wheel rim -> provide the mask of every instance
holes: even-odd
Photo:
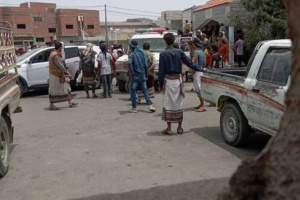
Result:
[[[7,163],[8,155],[7,157],[8,153],[8,142],[7,142],[5,137],[5,133],[1,130],[0,139],[0,151],[1,161],[4,165]]]
[[[238,133],[238,121],[235,115],[231,112],[227,112],[224,117],[223,123],[224,131],[226,136],[229,140],[233,140],[237,137]]]

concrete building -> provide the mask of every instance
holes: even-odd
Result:
[[[163,11],[161,14],[161,18],[159,23],[161,27],[166,27],[171,28],[169,27],[167,26],[169,25],[170,27],[170,24],[175,23],[171,21],[173,20],[175,21],[182,20],[182,11],[180,10],[169,10],[167,11]]]
[[[194,13],[194,9],[195,11],[196,6],[194,6],[189,8],[188,8],[182,11],[182,29],[185,25],[186,23],[186,19],[189,23],[193,22],[194,25],[195,18]]]
[[[146,21],[141,22],[109,22],[107,23],[108,29],[108,38],[110,42],[110,44],[115,43],[127,43],[128,40],[134,35],[136,30],[139,29],[147,29],[152,28],[159,27],[157,24],[152,21]],[[105,28],[105,24],[104,22],[100,24],[102,36],[103,35],[104,37],[106,32]]]
[[[71,43],[74,41],[82,39],[82,35],[80,29],[80,21],[78,21],[78,16],[81,16],[82,26],[86,36],[100,36],[100,30],[99,11],[70,9],[57,9],[56,4],[48,3],[37,3],[29,2],[27,3],[23,3],[18,7],[0,7],[0,20],[7,21],[12,25],[14,36],[14,42],[17,47],[25,47],[25,48],[34,44],[40,45],[44,45],[45,43],[57,38],[57,39],[65,42],[66,43]]]
[[[222,23],[226,26],[226,35],[229,40],[230,53],[229,58],[229,63],[233,65],[234,59],[234,53],[232,49],[234,45],[234,39],[235,31],[234,27],[228,27],[229,18],[227,17],[232,13],[230,12],[240,13],[244,12],[244,9],[239,3],[240,0],[209,0],[207,3],[201,6],[194,10],[195,20],[194,25],[195,29],[201,29],[201,30],[206,26],[210,27],[213,26],[218,27],[219,24]]]

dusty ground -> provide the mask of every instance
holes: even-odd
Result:
[[[86,99],[83,91],[77,91],[76,102],[80,103],[78,108],[68,109],[64,103],[58,105],[66,108],[58,112],[48,111],[48,97],[44,94],[31,93],[22,99],[23,113],[14,115],[13,120],[15,127],[15,139],[11,156],[10,170],[7,176],[0,180],[0,200],[42,200],[87,198],[92,196],[97,197],[105,193],[120,193],[147,188],[198,181],[200,185],[205,181],[211,179],[223,180],[215,185],[215,190],[219,190],[221,186],[235,170],[242,158],[257,155],[266,143],[268,136],[255,136],[247,147],[240,149],[229,147],[222,139],[219,129],[219,114],[215,108],[209,108],[207,113],[195,113],[193,109],[198,103],[195,94],[188,92],[185,101],[184,128],[186,133],[184,135],[164,136],[159,132],[166,126],[161,120],[161,95],[157,94],[154,102],[158,112],[151,114],[147,113],[147,106],[143,105],[139,106],[140,111],[137,115],[128,113],[130,106],[127,94],[114,94],[113,99]],[[195,183],[188,183],[185,188],[190,190]],[[167,189],[158,189],[163,191],[176,190],[177,186]]]

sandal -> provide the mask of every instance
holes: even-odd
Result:
[[[200,104],[199,106],[198,106],[193,109],[197,110],[201,108]]]
[[[86,96],[87,99],[91,98],[89,97],[91,96]]]
[[[167,130],[169,129],[164,129],[162,132],[162,134],[167,135],[172,135],[172,132],[170,131]]]
[[[95,93],[93,96],[93,98],[97,98],[98,97]]]
[[[195,111],[197,112],[206,112],[207,111],[205,107],[201,107],[197,110]]]
[[[54,111],[56,111],[61,110],[59,108],[55,107],[49,107],[49,110]]]
[[[72,102],[69,106],[71,108],[72,108],[78,105],[78,103],[76,103]]]
[[[184,130],[182,129],[178,129],[177,132],[180,136],[181,135],[184,133]]]

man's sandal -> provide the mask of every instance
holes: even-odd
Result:
[[[164,129],[162,132],[162,134],[167,135],[172,135],[172,132],[170,131],[167,130],[169,129]]]
[[[184,130],[182,129],[178,129],[177,132],[180,136],[181,135],[184,133]]]

